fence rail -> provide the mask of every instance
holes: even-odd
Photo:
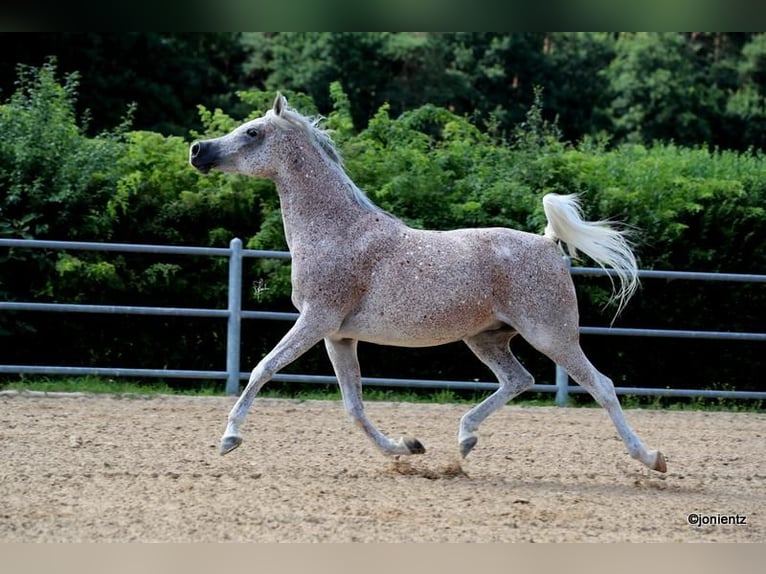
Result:
[[[229,263],[228,286],[228,303],[226,309],[191,308],[0,301],[0,311],[58,312],[227,318],[226,369],[222,371],[172,369],[155,369],[21,365],[0,365],[0,373],[13,374],[177,378],[226,380],[226,393],[235,394],[239,391],[240,381],[248,377],[248,373],[240,371],[241,319],[295,321],[297,313],[243,310],[241,297],[243,258],[290,258],[289,252],[243,249],[241,240],[235,237],[227,248],[86,242],[9,239],[0,239],[0,248],[25,248],[59,250],[77,250],[228,257]],[[766,341],[766,333],[749,333],[718,331],[610,328],[584,326],[579,329],[583,335],[627,336],[755,341]],[[616,387],[617,394],[660,396],[734,398],[766,400],[766,392],[722,390]],[[497,382],[428,380],[364,377],[363,382],[369,385],[415,388],[435,388],[461,390],[495,390]],[[640,270],[639,277],[649,279],[687,280],[766,283],[766,275]],[[582,387],[570,385],[568,375],[556,366],[556,385],[535,384],[533,391],[556,392],[556,404],[565,405],[570,393],[583,393]],[[324,384],[336,382],[334,376],[292,374],[278,374],[273,377],[275,381]],[[569,267],[572,276],[605,276],[613,273],[597,268]]]

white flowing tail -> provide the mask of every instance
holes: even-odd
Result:
[[[544,235],[554,241],[558,240],[567,245],[571,257],[577,257],[577,250],[582,251],[603,268],[610,267],[618,277],[620,285],[618,289],[613,281],[613,293],[612,300],[617,302],[617,311],[615,317],[618,316],[636,290],[639,284],[637,263],[626,236],[626,231],[613,228],[607,221],[588,222],[583,219],[581,207],[577,195],[560,195],[551,193],[544,196],[542,200],[544,209],[548,222]]]

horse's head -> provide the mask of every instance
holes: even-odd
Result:
[[[277,94],[271,111],[262,117],[245,123],[222,137],[194,142],[190,148],[189,163],[203,173],[208,173],[212,168],[225,172],[267,177],[273,176],[276,172],[277,166],[272,148],[273,140],[272,136],[279,126],[279,120],[288,109],[285,97]]]

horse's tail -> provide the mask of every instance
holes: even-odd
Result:
[[[560,195],[551,193],[544,196],[542,200],[543,206],[548,222],[544,235],[553,240],[558,240],[567,245],[570,255],[575,258],[579,249],[604,268],[609,267],[613,269],[619,280],[619,288],[613,283],[613,293],[611,301],[617,301],[617,312],[615,316],[619,315],[639,285],[637,263],[629,242],[626,238],[627,231],[614,228],[606,221],[584,221],[578,195]]]

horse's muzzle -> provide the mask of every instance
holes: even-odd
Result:
[[[206,145],[206,142],[194,142],[190,148],[189,163],[201,172],[207,174],[214,166],[214,161],[211,159],[209,151],[209,145]]]

